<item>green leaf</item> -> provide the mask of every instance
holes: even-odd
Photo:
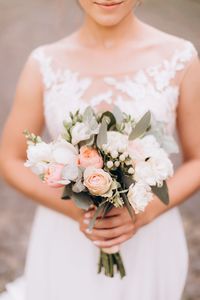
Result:
[[[153,193],[166,205],[170,204],[169,203],[169,198],[168,187],[166,182],[165,180],[162,187],[154,186],[151,187]]]
[[[63,193],[61,199],[64,200],[70,200],[71,199],[72,191],[71,185],[66,185],[64,188]]]
[[[133,209],[128,199],[126,194],[122,193],[124,194],[121,194],[122,197],[126,207],[131,218],[133,222],[134,224],[135,222],[135,215],[133,211]]]
[[[93,119],[94,113],[94,112],[92,108],[90,107],[92,106],[88,106],[85,110],[83,114],[83,121],[84,123],[88,123],[89,122],[92,117]]]
[[[106,118],[104,118],[103,117],[102,122],[100,126],[99,133],[97,137],[97,144],[98,148],[101,148],[103,144],[106,144],[107,142],[107,125]]]
[[[62,138],[66,140],[67,142],[71,141],[71,137],[68,131],[66,131],[62,134]]]
[[[74,193],[80,193],[85,190],[85,187],[81,181],[80,179],[79,181],[78,181],[73,185],[72,189]]]
[[[72,191],[72,184],[65,186],[62,197],[63,200],[73,200],[77,206],[78,207],[82,209],[83,209],[87,210],[93,202],[91,196],[87,193],[84,192],[76,193]]]
[[[106,217],[107,214],[112,210],[113,206],[113,204],[109,202],[108,201],[104,207],[102,214],[102,218]]]
[[[71,197],[73,201],[74,201],[77,206],[78,207],[82,209],[87,210],[93,202],[91,196],[87,193],[86,192],[76,193],[72,192],[72,196]]]
[[[113,110],[112,112],[115,118],[117,123],[120,124],[123,122],[124,118],[123,114],[119,107],[115,105],[114,104]]]
[[[90,222],[90,223],[88,227],[88,228],[91,232],[95,224],[97,217],[101,214],[101,210],[102,212],[106,204],[105,202],[104,202],[100,204],[95,213],[91,221]]]
[[[103,113],[101,117],[102,122],[105,117],[106,120],[108,129],[109,129],[114,125],[116,125],[116,121],[115,117],[112,112],[108,111],[107,111]]]
[[[150,126],[151,120],[151,113],[149,110],[140,120],[136,125],[132,131],[129,137],[129,140],[133,140],[139,137],[140,137],[145,134],[145,133]]]
[[[125,188],[126,189],[127,189],[133,184],[134,184],[135,181],[134,180],[131,176],[123,175],[122,180],[124,184]]]

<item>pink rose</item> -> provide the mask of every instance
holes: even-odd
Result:
[[[90,167],[91,168],[87,168],[84,173],[84,185],[87,187],[91,194],[98,196],[103,196],[103,197],[107,196],[112,188],[112,179],[109,173],[108,173],[101,169],[98,169]]]
[[[45,170],[44,178],[44,182],[50,186],[56,188],[63,187],[63,184],[60,184],[59,181],[62,180],[62,171],[64,167],[62,164],[50,164],[50,165],[46,171]]]
[[[103,161],[102,157],[101,157],[96,149],[90,147],[84,146],[83,145],[80,149],[79,160],[79,166],[84,168],[91,167],[98,168],[102,168],[103,166]]]

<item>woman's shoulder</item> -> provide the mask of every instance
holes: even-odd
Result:
[[[30,54],[30,56],[31,56],[39,60],[47,58],[45,59],[47,59],[65,56],[66,59],[66,52],[72,52],[76,50],[77,48],[77,46],[74,40],[75,33],[72,34],[64,38],[53,42],[40,45],[32,50]]]
[[[168,57],[176,53],[176,55],[181,54],[179,55],[184,55],[188,54],[196,56],[198,51],[197,51],[196,47],[193,42],[185,38],[177,36],[167,32],[161,30],[145,23],[143,23],[146,31],[148,34],[148,43],[155,49],[153,50],[159,54],[157,55],[162,55]]]

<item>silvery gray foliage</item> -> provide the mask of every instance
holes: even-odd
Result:
[[[146,132],[151,125],[151,112],[149,111],[147,111],[143,117],[137,122],[130,135],[129,136],[129,140],[134,140],[134,139],[142,137]]]
[[[146,135],[150,134],[155,136],[156,139],[160,145],[168,154],[177,153],[179,152],[179,148],[178,144],[173,136],[166,133],[165,126],[166,125],[162,122],[156,121],[152,113],[151,120],[151,127],[149,131],[145,133],[147,134]]]
[[[89,106],[85,109],[85,110],[83,114],[83,120],[82,120],[85,125],[92,131],[94,131],[98,129],[98,125],[99,126],[94,113],[93,109]]]

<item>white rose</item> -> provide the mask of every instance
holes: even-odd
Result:
[[[158,149],[157,152],[156,150],[151,158],[151,159],[153,163],[157,179],[157,183],[160,184],[162,184],[162,182],[172,176],[174,172],[173,165],[166,152],[162,149]]]
[[[148,135],[140,139],[139,138],[129,142],[129,149],[128,147],[129,154],[134,161],[143,160],[144,160],[147,158],[152,156],[156,150],[160,148],[160,146],[156,139],[153,135]]]
[[[48,165],[50,164],[43,162],[40,162],[36,163],[36,164],[32,166],[28,166],[25,162],[25,166],[27,167],[31,167],[30,168],[34,174],[39,175],[37,176],[44,174],[45,172],[48,168]]]
[[[27,167],[31,168],[31,169],[34,173],[38,175],[43,174],[47,167],[47,164],[53,160],[52,153],[52,144],[48,144],[44,142],[40,142],[42,143],[32,144],[31,143],[28,147],[27,152],[27,160],[25,164],[23,164]]]
[[[54,143],[52,149],[52,155],[54,162],[65,165],[72,164],[76,164],[77,162],[78,157],[78,153],[75,147],[64,139],[60,139]]]
[[[153,198],[153,195],[149,186],[141,182],[139,182],[134,185],[133,184],[129,187],[128,198],[128,199],[136,214],[137,214],[144,211],[146,207]]]
[[[74,146],[63,139],[59,139],[53,146],[52,155],[55,163],[64,165],[64,167],[62,172],[62,176],[63,180],[59,182],[63,184],[68,184],[70,180],[71,181],[75,181],[77,179],[78,175],[78,163],[77,165],[78,159],[78,153],[75,147]]]
[[[107,146],[105,147],[110,150],[111,153],[115,151],[120,152],[125,152],[128,146],[128,136],[115,131],[108,131],[107,134],[107,144],[103,147]]]
[[[92,134],[98,134],[99,130],[99,127],[95,128],[97,129],[91,130],[85,123],[77,122],[74,127],[73,127],[71,131],[72,139],[72,143],[73,145],[77,145],[80,141],[82,141],[86,140],[90,138]]]
[[[167,155],[162,149],[158,149],[151,158],[146,161],[139,161],[135,163],[135,168],[134,179],[137,181],[141,181],[151,186],[160,185],[162,185],[164,180],[168,179],[169,177],[173,175],[173,166]]]

